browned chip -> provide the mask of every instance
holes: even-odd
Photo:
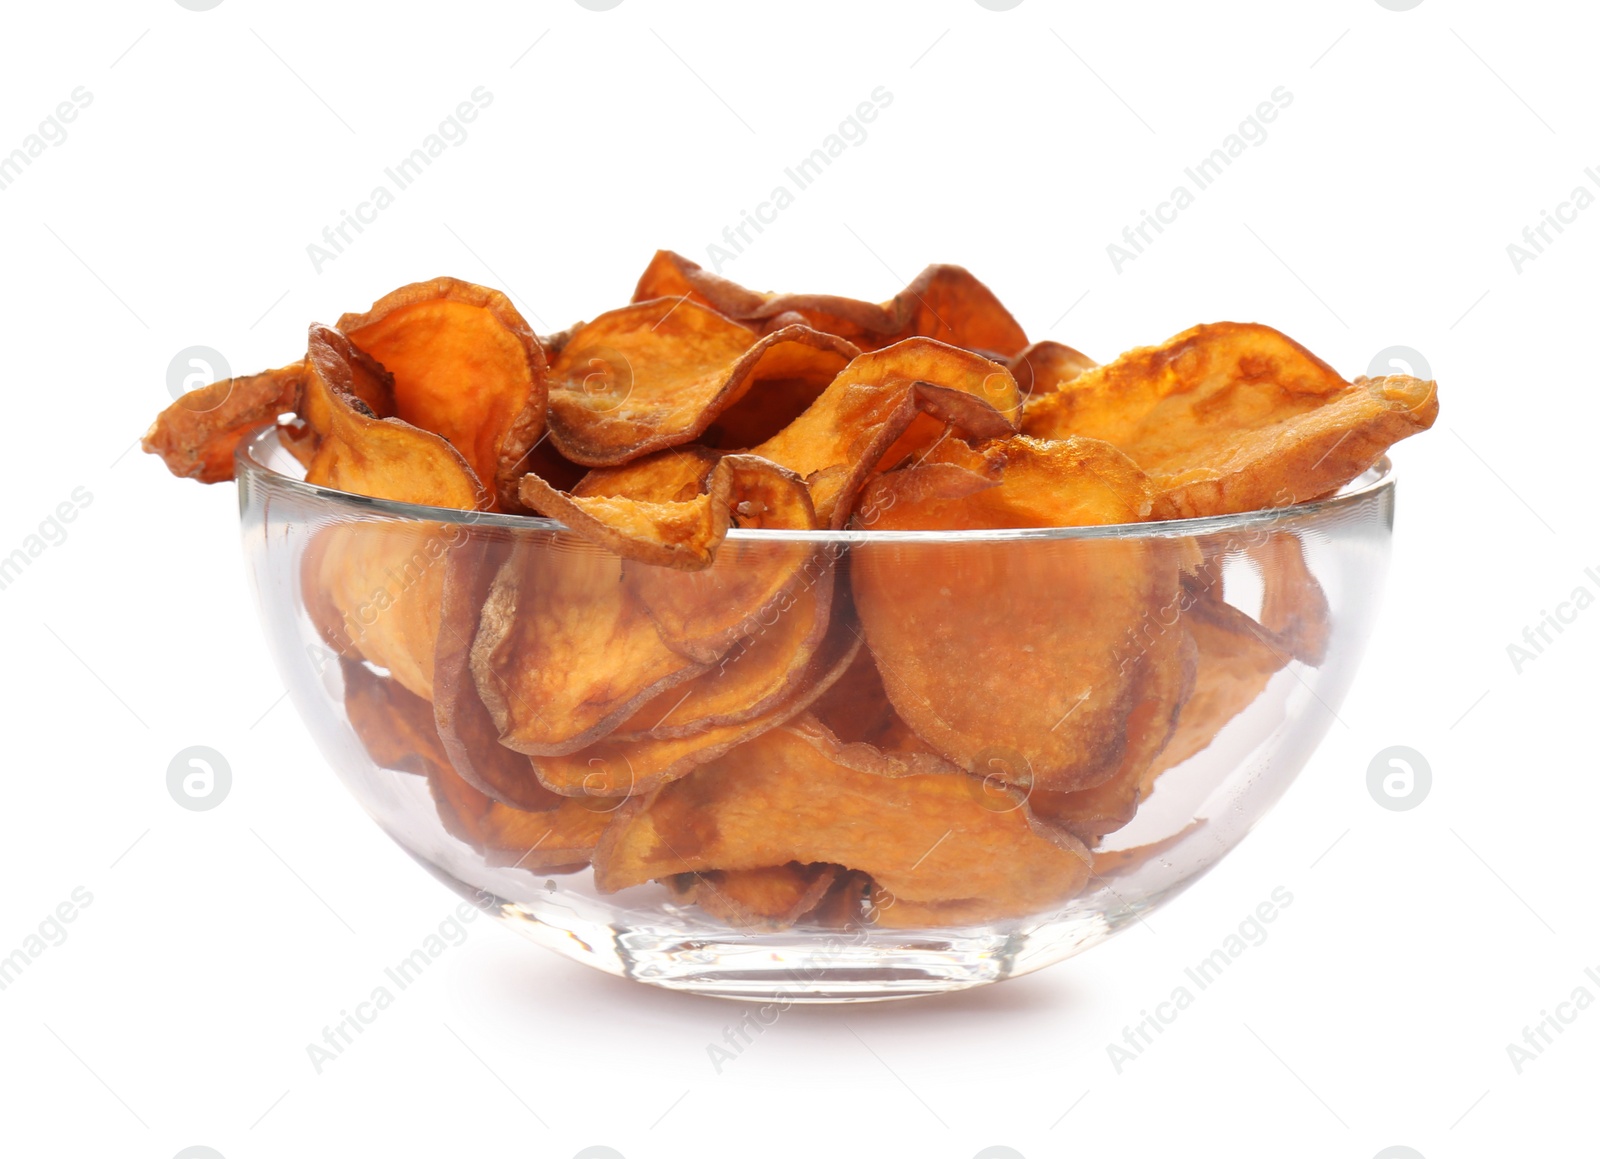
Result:
[[[1258,622],[1216,597],[1207,595],[1193,601],[1181,620],[1196,643],[1198,657],[1194,691],[1180,713],[1173,737],[1152,768],[1152,778],[1186,760],[1207,747],[1226,724],[1258,698],[1274,674],[1287,664],[1291,656]]]
[[[234,478],[234,453],[239,441],[249,432],[299,409],[305,363],[298,362],[254,375],[225,379],[183,395],[162,411],[143,437],[143,451],[159,455],[174,476],[212,483]]]
[[[542,346],[508,298],[500,292],[452,278],[439,278],[402,287],[379,299],[367,313],[343,315],[337,327],[358,348],[368,353],[394,376],[395,415],[406,422],[441,436],[457,449],[500,504],[514,508],[517,480],[529,469],[524,458],[543,434],[546,414],[546,361]]]
[[[934,442],[946,423],[980,439],[1011,434],[1021,406],[1015,382],[1004,367],[980,356],[925,338],[913,338],[854,360],[804,413],[777,435],[753,449],[753,453],[791,469],[807,480],[818,516],[827,526],[838,527],[847,522],[856,491],[920,414],[938,418],[927,441]]]
[[[381,767],[425,775],[446,831],[488,855],[489,864],[510,865],[542,873],[574,871],[585,865],[610,815],[583,807],[587,803],[553,796],[540,812],[523,812],[490,800],[458,776],[433,724],[433,707],[395,682],[374,673],[362,663],[342,657],[346,715],[370,756]]]
[[[1184,709],[1196,687],[1198,648],[1182,621],[1150,639],[1135,661],[1138,689],[1135,706],[1126,719],[1122,762],[1114,775],[1101,784],[1066,794],[1041,790],[1033,792],[1026,802],[1037,818],[1060,826],[1090,845],[1131,821],[1139,804],[1148,797],[1162,768],[1157,761],[1173,739]]]
[[[1159,490],[1151,516],[1162,519],[1234,513],[1301,502],[1331,493],[1372,465],[1392,443],[1431,426],[1439,410],[1435,384],[1400,375],[1346,383],[1331,367],[1276,330],[1257,324],[1217,323],[1193,327],[1159,347],[1136,349],[1029,400],[1023,430],[1039,437],[1091,436],[1116,444],[1149,474]]]
[[[470,666],[471,647],[491,584],[511,552],[511,542],[504,533],[481,528],[457,528],[458,536],[444,562],[433,680],[434,700],[432,710],[440,740],[456,772],[473,787],[493,799],[520,810],[537,811],[558,807],[562,799],[539,783],[526,756],[500,744],[498,725],[480,697]]]
[[[1094,361],[1072,347],[1050,340],[1034,342],[1010,359],[1007,364],[1017,382],[1024,399],[1050,393],[1097,366]]]
[[[1113,776],[1123,760],[1129,715],[1141,700],[1138,675],[1142,633],[1150,613],[1176,597],[1176,554],[1158,541],[1111,538],[1022,539],[973,543],[871,542],[857,545],[850,564],[856,607],[888,696],[902,718],[933,748],[971,771],[1009,770],[1001,774],[1046,790],[1066,792],[1091,787]],[[1149,507],[1148,484],[1121,452],[1093,440],[1042,442],[1019,436],[973,449],[948,439],[919,466],[879,476],[861,495],[862,522],[887,531],[1097,525],[1139,520]]]
[[[692,569],[707,568],[729,527],[732,471],[714,469],[707,478],[706,491],[681,500],[657,501],[621,496],[567,494],[535,475],[524,475],[518,491],[521,503],[543,515],[561,522],[572,531],[622,557],[659,567]]]
[[[845,340],[801,326],[788,326],[762,338],[697,302],[676,298],[643,302],[611,312],[575,329],[551,364],[550,421],[551,439],[568,460],[594,466],[616,465],[648,452],[692,441],[726,410],[750,396],[757,407],[768,380],[827,382],[859,352]]]
[[[809,707],[848,667],[860,645],[857,636],[846,628],[831,631],[789,698],[775,704],[756,716],[703,729],[686,736],[622,740],[609,737],[585,750],[568,755],[534,756],[532,762],[543,784],[563,795],[615,798],[648,791],[683,776],[747,740],[777,727]]]
[[[668,878],[664,883],[680,901],[697,905],[708,914],[733,926],[785,929],[815,908],[835,883],[840,867],[824,864],[803,865],[792,863],[785,865],[752,869],[683,874]]]
[[[834,584],[831,573],[816,583],[785,592],[754,620],[754,630],[722,655],[710,670],[679,687],[669,688],[640,709],[611,736],[618,741],[688,737],[720,725],[737,724],[758,716],[796,696],[828,629]]]
[[[878,349],[910,337],[923,336],[966,348],[1010,358],[1028,344],[1024,332],[989,289],[961,266],[930,265],[889,302],[878,304],[824,294],[758,294],[706,271],[688,259],[668,251],[658,251],[641,277],[632,300],[637,302],[666,297],[684,297],[708,306],[726,317],[764,332],[793,321],[848,339],[863,350]]]
[[[720,451],[698,445],[690,445],[643,456],[623,465],[590,470],[571,490],[573,498],[626,498],[657,502],[681,502],[690,500],[703,492],[712,470],[721,457]]]
[[[540,873],[574,872],[586,866],[612,814],[591,808],[581,799],[565,799],[556,808],[535,812],[521,811],[487,797],[447,769],[428,780],[443,824],[450,834],[483,852],[491,865],[519,868]]]
[[[812,718],[770,731],[676,782],[623,806],[595,854],[597,887],[608,892],[679,873],[760,868],[782,863],[826,861],[865,872],[901,903],[972,903],[962,911],[962,920],[987,920],[1035,912],[1076,894],[1087,878],[1091,855],[1075,838],[1035,831],[1025,809],[994,810],[974,799],[967,774],[952,773],[883,777],[859,771],[837,760],[839,742]]]
[[[1302,539],[1291,531],[1272,532],[1248,551],[1261,570],[1263,590],[1260,624],[1272,634],[1273,640],[1296,658],[1313,667],[1320,665],[1325,658],[1331,627],[1329,606],[1326,595],[1306,561]]]
[[[479,695],[491,713],[504,745],[525,753],[573,753],[605,735],[655,695],[706,670],[663,644],[645,607],[622,584],[622,559],[566,534],[529,535],[518,540],[492,581],[469,660]]]

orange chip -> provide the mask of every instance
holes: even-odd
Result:
[[[373,520],[336,523],[318,530],[301,563],[302,598],[312,619],[328,643],[343,655],[361,656],[386,669],[408,690],[429,700],[433,694],[434,654],[446,553],[460,532],[456,525],[426,521]],[[462,457],[442,438],[393,418],[376,419],[352,389],[352,365],[359,362],[343,334],[314,325],[309,338],[305,394],[326,422],[307,470],[307,482],[379,498],[443,507],[472,508],[488,499]]]
[[[828,630],[834,583],[831,574],[819,582],[784,593],[764,609],[755,622],[755,629],[726,652],[710,670],[679,687],[668,689],[643,706],[612,735],[616,741],[689,737],[714,727],[745,722],[787,701],[796,694]]]
[[[452,278],[439,278],[402,287],[379,299],[366,314],[344,314],[337,327],[358,348],[370,354],[394,376],[395,415],[406,422],[441,436],[457,449],[502,506],[514,508],[517,480],[527,471],[525,457],[544,432],[546,412],[546,360],[542,346],[508,298],[500,292]]]
[[[1020,780],[1056,792],[1087,788],[1111,777],[1122,761],[1127,719],[1138,703],[1137,666],[1140,633],[1151,611],[1177,592],[1176,554],[1153,540],[1061,538],[966,545],[882,542],[861,543],[853,553],[851,575],[860,620],[889,697],[903,719],[931,746],[968,770],[984,772],[998,761]],[[1073,526],[1120,523],[1139,518],[1149,502],[1146,481],[1119,451],[1093,440],[1042,442],[1019,436],[970,449],[953,439],[942,445],[921,466],[880,476],[864,491],[860,505],[875,529],[898,530]]]
[[[1257,324],[1218,323],[1193,327],[1159,347],[1137,349],[1029,400],[1023,430],[1039,437],[1089,436],[1114,443],[1143,468],[1159,488],[1151,518],[1164,519],[1233,513],[1302,502],[1333,492],[1376,462],[1391,444],[1432,425],[1438,409],[1435,384],[1400,375],[1346,383],[1331,367],[1276,330]]]
[[[758,715],[702,729],[686,736],[637,738],[630,740],[607,738],[585,750],[568,755],[534,756],[531,760],[542,783],[562,795],[613,798],[646,792],[681,777],[748,740],[774,728],[807,709],[847,669],[860,644],[853,632],[843,629],[830,632],[789,698],[773,705]]]
[[[444,827],[452,835],[487,854],[491,865],[508,865],[543,873],[572,871],[584,867],[610,814],[583,807],[585,803],[551,796],[551,803],[540,812],[523,812],[490,800],[458,776],[433,724],[433,707],[392,680],[376,675],[362,663],[342,658],[347,718],[371,757],[381,767],[426,775]]]
[[[692,441],[725,411],[750,395],[760,396],[766,380],[829,380],[859,352],[845,340],[801,326],[790,326],[761,338],[703,305],[679,298],[647,301],[610,312],[574,330],[551,365],[550,424],[552,440],[567,459],[592,466],[614,465],[652,451]]]
[[[606,893],[679,873],[762,868],[780,863],[826,861],[871,874],[881,889],[908,903],[971,903],[970,920],[987,920],[1033,913],[1075,895],[1087,879],[1091,857],[1081,843],[1066,835],[1035,830],[1025,809],[995,810],[976,800],[966,773],[879,777],[838,761],[839,741],[811,717],[766,733],[678,781],[623,806],[595,853],[596,885]]]
[[[537,811],[558,807],[562,799],[539,783],[526,756],[500,744],[498,725],[480,697],[470,666],[471,650],[481,613],[494,578],[510,553],[512,543],[501,534],[481,529],[458,529],[462,536],[452,546],[444,566],[434,664],[432,712],[438,735],[455,771],[474,788],[497,801],[520,810]]]
[[[433,710],[428,701],[408,691],[396,681],[376,674],[362,662],[341,656],[340,663],[345,691],[344,703],[347,720],[370,757],[381,768],[428,776],[451,764],[433,725]]]
[[[559,521],[572,531],[622,557],[663,568],[698,569],[708,567],[730,524],[731,471],[712,469],[704,492],[682,500],[658,501],[611,495],[578,495],[561,492],[536,475],[524,475],[519,487],[520,502],[542,515]]]
[[[681,902],[697,905],[708,914],[733,926],[777,929],[788,928],[818,905],[834,884],[840,872],[837,866],[822,864],[804,865],[793,864],[753,869],[683,874],[667,879],[664,883]]]
[[[304,375],[304,362],[252,375],[225,379],[183,395],[162,411],[141,440],[143,451],[159,455],[173,475],[210,484],[234,478],[234,451],[244,435],[299,408]]]
[[[306,482],[375,498],[459,509],[486,507],[489,498],[467,461],[446,439],[394,417],[378,419],[355,391],[353,367],[361,363],[344,334],[315,324],[310,330],[304,391],[307,409],[322,417],[327,424],[307,467]]]
[[[1273,533],[1248,550],[1261,569],[1263,588],[1261,624],[1279,644],[1297,659],[1313,667],[1320,665],[1325,657],[1331,628],[1329,604],[1325,593],[1306,561],[1303,540],[1292,532],[1282,531]]]
[[[555,754],[576,752],[609,733],[655,695],[706,670],[663,644],[646,609],[622,585],[621,559],[564,533],[520,538],[492,581],[469,660],[479,694],[493,717],[503,744],[524,753]]]
[[[571,490],[573,498],[628,498],[657,502],[685,502],[702,493],[713,468],[722,456],[720,451],[698,445],[689,445],[642,456],[623,465],[590,470]]]
[[[847,522],[856,491],[919,415],[930,415],[979,439],[1011,434],[1021,406],[1015,382],[1005,368],[981,356],[925,338],[914,338],[853,360],[809,408],[778,434],[751,451],[792,470],[807,480],[818,516],[827,526],[840,527]]]
[[[1028,399],[1053,392],[1097,365],[1094,361],[1072,347],[1050,340],[1043,340],[1030,345],[1010,359],[1007,364],[1013,375],[1024,398]]]
[[[965,348],[1010,358],[1028,344],[1024,332],[991,291],[966,270],[954,265],[930,265],[889,302],[880,304],[820,294],[759,294],[708,272],[690,260],[669,251],[658,251],[641,277],[633,297],[635,303],[662,297],[685,297],[763,332],[797,321],[821,331],[842,336],[864,350],[878,349],[917,335]]]
[[[1042,790],[1031,793],[1027,804],[1037,818],[1061,827],[1091,846],[1132,820],[1138,805],[1148,797],[1163,766],[1156,764],[1177,731],[1181,714],[1196,687],[1198,653],[1194,639],[1181,621],[1157,635],[1136,659],[1138,689],[1134,707],[1126,719],[1122,760],[1116,772],[1101,784],[1073,792],[1059,793]]]
[[[1258,698],[1274,674],[1286,665],[1291,657],[1269,631],[1247,615],[1209,593],[1191,601],[1181,620],[1197,646],[1197,665],[1194,691],[1182,710],[1172,739],[1151,770],[1155,776],[1207,748],[1224,726]]]
[[[442,823],[450,834],[484,853],[489,864],[543,873],[575,872],[585,867],[612,815],[589,807],[585,800],[564,799],[557,808],[534,812],[520,811],[488,797],[448,770],[428,779]]]

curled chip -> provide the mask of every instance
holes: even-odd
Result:
[[[355,390],[353,367],[361,364],[346,337],[337,331],[315,325],[310,328],[304,390],[307,407],[325,418],[326,426],[307,467],[306,482],[356,494],[402,502],[460,509],[485,507],[489,498],[467,461],[446,439],[394,417],[377,418]]]
[[[318,530],[301,563],[302,598],[312,619],[327,642],[341,654],[359,656],[390,670],[396,680],[419,697],[431,698],[445,556],[462,531],[458,525],[425,521],[378,520],[335,523]],[[378,419],[352,390],[352,365],[362,365],[341,333],[314,325],[310,332],[304,392],[327,422],[307,469],[307,482],[384,499],[442,507],[473,508],[487,499],[463,458],[444,439],[394,418]]]
[[[1151,478],[1159,490],[1150,517],[1164,519],[1235,513],[1294,504],[1331,493],[1372,465],[1392,443],[1431,426],[1439,410],[1435,385],[1403,375],[1345,382],[1331,367],[1282,334],[1259,324],[1216,323],[1193,327],[1158,347],[1136,349],[1029,400],[1023,430],[1038,437],[1090,436],[1121,447]]]
[[[1034,791],[1026,802],[1037,818],[1059,826],[1090,845],[1131,821],[1139,804],[1149,796],[1164,765],[1156,763],[1174,737],[1182,713],[1196,686],[1199,650],[1182,620],[1151,638],[1134,661],[1138,683],[1135,705],[1125,721],[1122,763],[1108,780],[1088,788],[1066,793]]]
[[[692,450],[666,452],[588,476],[570,496],[533,477],[523,480],[522,501],[626,559],[622,571],[628,592],[648,611],[662,639],[671,648],[700,664],[720,658],[736,641],[753,633],[780,612],[791,589],[801,583],[814,583],[828,573],[827,562],[813,562],[814,547],[804,542],[721,542],[729,527],[808,531],[819,525],[807,486],[796,474],[754,455]]]
[[[970,544],[875,542],[858,544],[850,564],[856,607],[888,697],[907,724],[928,744],[968,770],[988,773],[1000,753],[1003,778],[1062,793],[1087,788],[1113,777],[1123,760],[1128,718],[1140,701],[1139,660],[1148,619],[1178,591],[1176,555],[1159,541],[1093,537],[1028,539]],[[922,465],[878,477],[863,493],[860,509],[877,530],[1092,526],[1138,520],[1149,507],[1149,490],[1141,473],[1120,452],[1095,440],[1040,441],[1018,436],[972,449],[952,439],[940,445]]]
[[[803,675],[795,682],[793,694],[754,716],[704,728],[684,736],[610,738],[571,755],[537,756],[530,758],[542,783],[562,795],[608,798],[626,797],[646,792],[684,776],[747,741],[778,726],[810,707],[846,671],[860,644],[854,632],[844,629],[831,632]]]
[[[754,632],[738,641],[706,672],[682,685],[667,690],[642,707],[612,735],[615,740],[671,739],[692,736],[718,726],[743,723],[795,698],[824,639],[829,623],[834,583],[830,573],[823,581],[788,592],[757,621]]]
[[[952,265],[930,265],[890,301],[880,304],[821,294],[758,294],[708,272],[690,260],[669,251],[658,251],[641,277],[634,294],[635,303],[662,297],[684,297],[708,306],[728,318],[764,332],[795,319],[815,329],[846,338],[864,350],[877,349],[918,335],[965,348],[1009,358],[1028,344],[1020,326],[989,289],[965,269]]]
[[[1094,361],[1072,347],[1050,340],[1044,340],[1030,345],[1006,362],[1024,398],[1028,399],[1053,392],[1097,365]]]
[[[697,905],[708,914],[735,926],[780,929],[789,927],[817,907],[839,877],[839,867],[826,864],[803,865],[793,864],[752,869],[681,874],[664,881],[673,895],[683,903]]]
[[[621,807],[595,854],[596,886],[607,892],[682,873],[761,868],[789,863],[829,862],[870,874],[879,887],[907,903],[973,903],[975,920],[1019,916],[1059,903],[1079,892],[1088,876],[1091,855],[1077,839],[1035,829],[1025,809],[995,810],[975,801],[963,772],[885,777],[855,769],[837,760],[839,741],[811,717],[792,725],[771,730],[684,778]]]
[[[585,803],[552,796],[549,806],[539,812],[524,812],[490,800],[459,777],[434,727],[432,706],[391,680],[377,675],[360,662],[342,659],[346,712],[351,725],[374,761],[381,767],[425,775],[446,831],[487,855],[489,862],[544,873],[575,871],[585,866],[610,815],[583,807]]]
[[[610,312],[574,330],[550,367],[550,438],[568,460],[593,466],[613,465],[694,439],[725,411],[746,399],[759,411],[767,380],[808,381],[824,385],[859,352],[848,341],[801,326],[788,326],[759,339],[746,328],[697,303],[679,298],[647,301]]]
[[[481,610],[495,576],[511,552],[511,540],[487,529],[456,529],[460,534],[444,563],[434,664],[432,713],[439,738],[457,774],[473,787],[493,799],[517,809],[535,811],[557,807],[562,799],[539,783],[526,756],[499,744],[499,728],[479,695],[469,663]]]
[[[434,727],[432,706],[424,699],[410,692],[396,681],[376,674],[366,664],[348,657],[340,657],[340,666],[345,690],[344,701],[346,716],[369,756],[381,768],[429,776],[451,765]]]
[[[141,441],[142,450],[159,455],[173,475],[212,484],[234,478],[234,451],[245,434],[299,409],[305,364],[300,362],[254,375],[224,379],[183,395],[160,413]]]
[[[919,415],[930,415],[979,439],[1012,434],[1021,405],[1015,382],[1004,367],[978,355],[925,338],[914,338],[853,360],[805,412],[777,435],[751,450],[805,477],[819,519],[827,526],[839,527],[848,521],[856,491]]]
[[[477,690],[493,717],[502,743],[521,752],[545,754],[573,753],[604,736],[655,695],[704,671],[707,665],[692,662],[663,643],[646,609],[622,585],[621,558],[564,534],[520,537],[495,575],[483,606],[469,660]]]
[[[514,504],[517,479],[527,470],[524,460],[544,432],[547,388],[545,351],[508,298],[500,292],[452,278],[439,278],[402,287],[381,298],[365,314],[344,314],[337,327],[359,349],[371,355],[394,376],[395,415],[406,422],[441,436],[457,449],[503,507]]]
[[[1194,691],[1180,713],[1173,739],[1153,770],[1155,775],[1182,762],[1209,746],[1224,726],[1258,699],[1274,674],[1287,665],[1292,655],[1284,640],[1246,614],[1221,600],[1216,591],[1206,591],[1189,601],[1181,619],[1197,646],[1197,667]]]

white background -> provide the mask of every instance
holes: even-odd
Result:
[[[1505,1047],[1581,985],[1600,998],[1593,842],[1600,797],[1594,729],[1600,610],[1590,609],[1518,674],[1506,647],[1581,584],[1600,595],[1591,467],[1600,408],[1592,350],[1600,208],[1589,209],[1518,273],[1505,248],[1600,168],[1591,5],[1428,1],[1400,13],[1374,3],[1044,4],[991,12],[970,0],[891,5],[624,2],[604,13],[564,0],[440,5],[231,0],[199,13],[167,0],[10,6],[0,38],[0,152],[16,147],[78,85],[93,102],[0,196],[6,439],[0,554],[8,553],[79,486],[93,497],[57,543],[2,592],[8,787],[0,814],[0,957],[81,885],[94,901],[0,998],[0,1152],[168,1157],[199,1144],[226,1155],[569,1155],[603,1144],[626,1156],[1018,1153],[1369,1156],[1402,1144],[1429,1158],[1594,1153],[1586,1116],[1600,1059],[1600,1007],[1589,1008],[1519,1075]],[[1442,385],[1438,426],[1403,446],[1394,565],[1369,658],[1325,744],[1274,814],[1216,871],[1143,927],[1042,974],[961,996],[871,1007],[792,1010],[718,1075],[705,1052],[742,1007],[653,991],[563,961],[484,921],[320,1076],[305,1050],[447,914],[455,900],[378,833],[322,764],[269,667],[240,562],[233,488],[180,483],[130,446],[168,397],[167,365],[181,348],[205,343],[244,373],[296,358],[309,320],[330,321],[403,283],[445,273],[506,288],[541,332],[622,304],[657,246],[697,257],[880,85],[894,100],[854,145],[723,272],[752,286],[886,298],[932,260],[969,265],[1028,328],[1106,359],[1205,319],[1262,320],[1288,331],[1353,378],[1389,345],[1414,347]],[[1295,900],[1255,947],[1120,1075],[1105,1050],[1279,885]],[[1117,273],[1105,249],[1280,85],[1293,104],[1143,255]],[[445,155],[320,273],[305,251],[479,85],[494,100]],[[1393,743],[1419,749],[1433,769],[1432,794],[1409,813],[1380,809],[1365,789],[1368,761]],[[164,787],[168,761],[193,743],[225,753],[235,784],[214,812],[180,810]]]

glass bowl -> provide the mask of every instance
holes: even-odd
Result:
[[[272,427],[240,443],[237,465],[243,540],[269,643],[294,704],[333,768],[379,826],[440,880],[543,945],[602,970],[665,988],[761,1002],[864,1001],[954,991],[1030,972],[1091,947],[1182,891],[1238,843],[1296,776],[1330,725],[1353,677],[1375,614],[1391,537],[1394,483],[1387,459],[1329,499],[1235,516],[1086,528],[943,532],[733,530],[708,571],[684,572],[626,563],[548,520],[412,506],[313,487]],[[720,654],[690,628],[695,615],[721,623]],[[751,577],[792,576],[745,609]]]

